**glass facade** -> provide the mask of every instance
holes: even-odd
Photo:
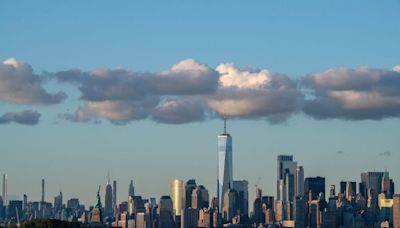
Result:
[[[218,209],[221,213],[223,206],[223,198],[224,194],[228,189],[233,187],[233,179],[232,156],[232,137],[228,134],[225,133],[218,136],[218,187],[217,191],[218,203]]]

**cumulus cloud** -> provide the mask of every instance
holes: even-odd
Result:
[[[63,118],[74,121],[89,121],[101,118],[107,119],[114,123],[123,123],[131,121],[150,117],[154,120],[164,123],[182,123],[204,119],[204,108],[196,101],[188,99],[191,97],[214,93],[218,86],[219,73],[207,66],[199,63],[191,59],[186,59],[174,65],[169,69],[158,73],[143,73],[135,72],[124,69],[99,69],[89,72],[82,72],[79,70],[72,70],[59,72],[55,74],[57,79],[61,82],[70,82],[78,85],[82,95],[81,99],[86,101],[85,105],[77,110],[74,114],[65,114],[61,115]],[[175,101],[167,97],[179,97]],[[184,100],[181,98],[184,96],[189,97]]]
[[[240,69],[231,64],[220,64],[217,69],[221,75],[220,80],[220,86],[216,93],[207,98],[208,105],[220,115],[226,115],[231,117],[235,117],[251,119],[258,118],[264,118],[274,122],[279,121],[283,121],[292,114],[300,110],[302,105],[303,95],[299,90],[295,82],[284,75],[272,75],[266,70],[258,70]]]
[[[36,111],[32,110],[26,110],[22,112],[10,112],[3,114],[5,115],[0,116],[0,124],[7,124],[13,122],[20,124],[27,125],[34,125],[38,124],[39,120],[41,115]]]
[[[10,58],[1,63],[0,64],[0,101],[19,104],[55,104],[60,102],[66,98],[65,94],[61,92],[54,94],[48,93],[42,86],[43,81],[41,77],[33,73],[33,69],[30,65],[23,62],[18,61],[14,58]]]
[[[104,101],[90,101],[86,102],[84,106],[80,107],[74,114],[63,114],[61,115],[64,119],[76,122],[88,122],[92,121],[96,122],[100,119],[105,119],[109,120],[113,123],[118,124],[123,124],[135,120],[146,119],[158,103],[158,97],[149,96],[141,100],[126,100],[112,101],[108,100]]]
[[[303,97],[295,82],[284,75],[271,75],[268,70],[244,69],[237,68],[231,64],[221,64],[215,70],[192,59],[186,59],[174,65],[170,69],[157,73],[142,73],[134,72],[124,69],[100,69],[89,72],[82,72],[78,70],[63,71],[56,74],[57,79],[62,82],[71,82],[78,85],[82,94],[81,99],[87,102],[84,106],[78,109],[76,113],[63,115],[64,118],[75,121],[89,121],[94,119],[103,118],[120,123],[140,119],[150,118],[160,123],[179,124],[204,120],[212,117],[216,114],[240,118],[264,118],[272,122],[282,122],[301,108]]]
[[[207,112],[207,108],[205,103],[199,99],[182,98],[178,99],[167,99],[159,104],[152,114],[152,119],[156,121],[161,123],[174,124],[181,124],[191,122],[201,121],[205,120]]]
[[[187,59],[180,62],[165,71],[158,73],[146,73],[134,72],[124,69],[100,69],[89,72],[82,72],[79,70],[74,70],[64,71],[56,73],[57,79],[62,82],[72,82],[80,84],[79,90],[81,91],[83,100],[95,101],[114,100],[137,100],[149,95],[185,95],[206,94],[214,92],[218,85],[219,74],[214,70],[191,59]]]
[[[311,98],[306,100],[304,108],[305,113],[317,119],[338,118],[349,120],[361,120],[370,119],[377,120],[388,117],[396,117],[400,116],[400,72],[393,70],[374,69],[362,67],[357,69],[341,68],[330,69],[324,72],[311,74],[303,79],[303,84],[312,91]]]

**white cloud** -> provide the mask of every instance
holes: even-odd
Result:
[[[236,87],[242,89],[260,89],[264,87],[267,83],[271,81],[271,76],[268,70],[264,69],[259,71],[255,71],[243,70],[237,68],[232,64],[225,63],[227,64],[220,64],[216,69],[221,75],[219,80],[221,87]]]
[[[392,70],[376,69],[362,67],[357,69],[339,68],[335,68],[319,73],[314,73],[303,79],[304,85],[312,90],[314,99],[310,99],[305,102],[304,112],[318,119],[333,118],[339,118],[351,120],[378,119],[400,116],[400,73]]]

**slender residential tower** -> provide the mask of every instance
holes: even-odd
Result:
[[[45,201],[45,181],[46,180],[42,179],[42,187],[41,202],[44,203]]]
[[[7,174],[3,174],[3,198],[2,196],[4,206],[8,205],[7,190]]]
[[[232,137],[226,131],[226,118],[224,118],[224,132],[218,136],[218,184],[217,188],[218,208],[219,212],[222,212],[222,208],[224,207],[224,194],[228,189],[233,187],[233,178],[232,155]]]

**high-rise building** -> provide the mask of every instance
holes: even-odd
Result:
[[[195,179],[190,179],[186,182],[185,187],[185,208],[189,208],[192,207],[192,193],[193,191],[197,186]]]
[[[234,189],[228,188],[224,195],[224,206],[222,210],[222,218],[227,222],[231,222],[233,217],[236,215],[236,207],[237,193]]]
[[[378,206],[378,194],[382,192],[382,181],[384,174],[384,172],[363,172],[365,173],[361,173],[361,178],[362,188],[360,188],[360,192],[363,191],[364,196],[367,197],[367,205],[372,209],[376,209]]]
[[[157,227],[173,227],[173,204],[172,200],[170,196],[163,196],[160,198],[158,210],[159,220],[159,226]]]
[[[219,212],[222,212],[222,208],[224,207],[224,200],[223,200],[225,192],[229,189],[233,187],[233,169],[232,165],[233,161],[232,152],[232,137],[226,131],[226,118],[224,118],[224,132],[218,136],[218,184],[217,188],[218,208]]]
[[[129,186],[128,192],[128,196],[134,196],[135,195],[135,191],[133,183],[133,180],[131,180]]]
[[[112,201],[113,199],[112,206],[113,210],[116,210],[117,206],[117,182],[115,179],[113,182],[113,186],[112,190],[113,196]]]
[[[110,183],[110,178],[108,178],[107,184],[105,190],[104,207],[104,216],[107,217],[113,217],[113,194],[112,187]]]
[[[296,170],[295,183],[295,188],[296,196],[303,196],[304,192],[304,171],[303,166],[298,166]]]
[[[208,190],[202,185],[198,185],[192,192],[192,197],[191,195],[192,200],[191,207],[199,210],[203,208],[208,208],[209,206],[209,195]]]
[[[361,181],[364,185],[365,187],[365,191],[366,193],[368,189],[375,189],[378,194],[382,192],[382,179],[384,175],[384,172],[363,172],[365,173],[361,173]]]
[[[297,194],[296,184],[297,180],[297,162],[293,161],[293,155],[279,155],[277,159],[277,200],[281,200],[282,211],[281,215],[283,220],[288,220],[292,218],[293,210],[293,203],[294,199]]]
[[[244,180],[237,180],[233,181],[233,189],[237,192],[238,198],[238,210],[239,210],[241,214],[248,215],[248,207],[249,201],[248,196],[249,198],[248,187],[248,181]]]
[[[3,174],[3,193],[2,197],[4,206],[7,206],[8,204],[7,188],[7,183],[8,179],[7,178],[7,174]]]
[[[147,214],[143,212],[139,212],[136,217],[136,228],[151,228],[151,220],[149,214]]]
[[[304,196],[297,196],[295,200],[295,208],[294,213],[295,227],[301,228],[305,228],[306,226],[306,207],[307,209],[306,202]]]
[[[198,227],[198,220],[199,212],[197,209],[191,208],[185,208],[183,211],[181,223],[181,228],[191,228]]]
[[[340,184],[340,193],[344,194],[346,199],[349,201],[356,196],[356,182],[348,181],[341,181]]]
[[[285,179],[284,178],[285,170],[288,170],[290,174],[295,174],[297,169],[297,162],[293,161],[293,156],[291,155],[279,155],[277,161],[278,165],[277,166],[277,180]]]
[[[62,208],[63,203],[63,199],[62,192],[60,192],[59,195],[55,196],[54,201],[54,207],[55,211],[60,211]]]
[[[393,227],[396,228],[400,228],[400,194],[397,194],[393,195]]]
[[[41,202],[45,202],[45,181],[46,180],[42,179],[42,189]]]
[[[317,176],[318,177],[309,177],[305,179],[304,190],[305,190],[304,195],[306,196],[310,195],[308,194],[311,190],[311,193],[312,199],[308,199],[311,200],[316,200],[320,194],[321,192],[325,197],[325,179],[326,178]]]
[[[78,198],[72,198],[68,200],[67,201],[67,208],[70,209],[74,210],[78,210],[80,205],[79,200]]]
[[[213,210],[211,209],[204,208],[199,211],[198,226],[198,227],[211,228],[213,227]]]
[[[173,204],[173,208],[174,216],[180,216],[184,207],[185,197],[184,190],[183,181],[178,179],[174,179],[176,180],[171,181],[170,186],[170,196],[172,200]]]

